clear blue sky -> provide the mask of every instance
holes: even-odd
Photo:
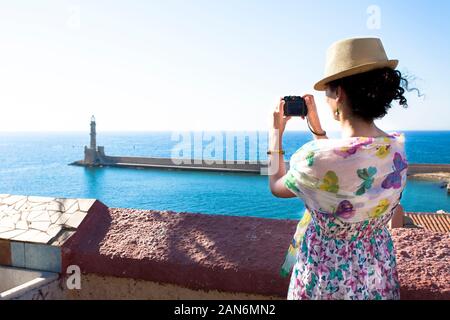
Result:
[[[311,1],[213,0],[167,1],[105,1],[92,0],[66,1],[0,1],[0,131],[45,130],[74,130],[87,131],[91,113],[96,115],[99,130],[209,130],[213,129],[264,130],[268,125],[268,116],[279,96],[315,93],[326,130],[338,129],[326,105],[323,94],[312,89],[313,83],[322,76],[326,49],[333,41],[354,36],[378,36],[382,38],[389,56],[400,60],[399,69],[417,77],[416,85],[427,95],[423,100],[410,94],[410,108],[405,110],[398,106],[379,124],[385,130],[443,129],[450,130],[450,91],[449,87],[450,55],[450,1],[395,1],[387,0]],[[376,16],[367,9],[374,3],[380,10],[380,29],[371,23]],[[306,130],[306,124],[298,120],[289,123],[289,130]]]

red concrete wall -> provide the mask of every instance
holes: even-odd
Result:
[[[66,242],[62,250],[63,271],[68,265],[77,264],[83,273],[92,273],[106,276],[123,277],[173,284],[192,289],[213,290],[248,293],[286,297],[289,279],[280,277],[279,272],[285,253],[296,227],[296,221],[199,214],[123,209],[109,209],[97,200],[95,209],[79,227],[75,235]],[[450,283],[443,274],[449,267],[448,259],[450,255],[447,251],[450,243],[450,236],[415,230],[400,229],[392,232],[396,247],[402,249],[397,253],[403,298],[429,298],[450,299]],[[441,256],[431,256],[426,260],[422,251],[438,247]],[[439,263],[432,262],[441,259]]]

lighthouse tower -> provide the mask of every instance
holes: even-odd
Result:
[[[94,115],[92,115],[90,125],[90,149],[95,150],[96,150],[96,124]]]
[[[85,156],[84,163],[88,165],[100,165],[101,163],[102,156],[104,156],[104,147],[102,146],[97,146],[96,137],[96,123],[94,115],[92,115],[90,125],[90,143],[89,147],[85,146]]]

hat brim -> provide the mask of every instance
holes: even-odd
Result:
[[[314,89],[318,91],[326,91],[326,86],[329,82],[340,79],[346,77],[382,68],[387,67],[394,69],[398,66],[399,60],[386,60],[388,61],[370,63],[366,64],[359,65],[341,72],[335,74],[327,77],[321,80],[314,85]]]

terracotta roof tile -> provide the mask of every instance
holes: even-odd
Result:
[[[450,214],[424,213],[406,213],[405,216],[411,218],[415,225],[423,227],[425,229],[437,232],[441,232],[445,233],[450,232]]]

